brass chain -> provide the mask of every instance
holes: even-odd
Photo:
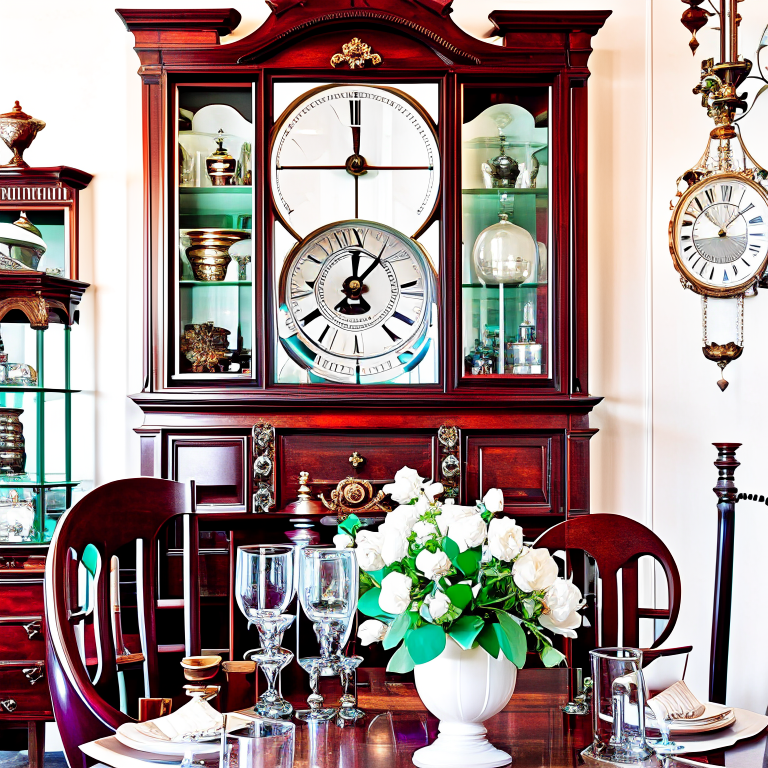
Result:
[[[742,348],[744,345],[744,293],[737,296],[738,306],[737,325],[736,334],[736,344]]]
[[[702,295],[701,299],[702,311],[702,345],[706,348],[708,345],[707,318],[707,306],[708,298],[706,295]]]

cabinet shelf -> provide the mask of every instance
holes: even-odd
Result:
[[[0,489],[4,490],[16,488],[38,488],[42,487],[46,488],[63,487],[73,488],[79,485],[81,481],[59,480],[48,476],[44,483],[32,478],[24,481],[9,480],[7,476],[0,476]]]
[[[549,284],[545,282],[539,282],[535,283],[507,284],[501,284],[504,290],[514,290],[527,289],[541,287],[545,287]],[[474,289],[497,292],[500,286],[500,284],[492,284],[484,285],[480,283],[471,283],[469,284],[462,284],[462,288],[469,289]]]
[[[76,394],[81,392],[82,390],[71,389],[63,388],[35,387],[20,385],[2,385],[0,388],[0,393],[12,393],[37,394],[41,393],[50,394]]]
[[[201,281],[184,279],[179,281],[179,285],[186,288],[229,287],[252,287],[252,281]]]
[[[500,145],[500,136],[493,137],[480,137],[463,141],[464,148],[475,149],[475,148],[482,149],[499,149]],[[548,146],[545,142],[531,141],[509,140],[507,136],[504,142],[505,149],[528,148],[535,152]]]
[[[251,194],[252,190],[252,185],[238,185],[234,186],[191,187],[179,187],[179,193],[182,195],[220,195],[220,196],[233,194],[236,195],[242,195]]]
[[[514,196],[531,195],[544,198],[548,197],[549,190],[548,187],[525,188],[517,188],[511,187],[507,188],[501,187],[495,188],[462,188],[462,195],[474,195],[492,197],[496,197],[502,194]]]

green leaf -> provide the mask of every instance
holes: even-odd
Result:
[[[548,645],[541,651],[540,656],[542,661],[546,667],[554,667],[559,665],[567,658],[559,651],[551,646]]]
[[[404,643],[392,656],[385,670],[389,672],[404,674],[413,671],[415,664]]]
[[[455,561],[455,559],[460,553],[460,549],[457,543],[448,537],[444,537],[442,541],[442,549],[451,561]]]
[[[391,623],[395,616],[382,610],[379,605],[379,597],[381,593],[381,589],[377,587],[366,591],[358,600],[358,610],[366,615],[383,621],[387,623]]]
[[[501,627],[509,641],[509,647],[510,653],[502,647],[508,659],[514,663],[518,668],[522,668],[525,664],[527,649],[527,639],[523,629],[510,615],[503,611],[496,611]]]
[[[447,588],[445,592],[452,604],[463,610],[472,600],[473,596],[471,587],[466,584],[457,584]]]
[[[454,563],[466,576],[471,577],[477,572],[482,556],[481,548],[470,548],[461,553],[455,558]]]
[[[484,648],[493,658],[498,658],[501,649],[500,644],[495,631],[493,627],[498,625],[489,623],[484,625],[477,637],[477,640],[480,646]]]
[[[441,627],[431,624],[427,624],[408,633],[405,641],[409,653],[415,664],[424,664],[439,656],[445,648],[446,640],[446,633]]]
[[[410,625],[410,614],[406,611],[395,618],[383,640],[382,645],[384,649],[388,650],[398,645],[403,638]]]
[[[421,617],[428,622],[433,623],[433,620],[429,611],[429,606],[425,603],[421,603],[420,613]]]
[[[339,523],[338,528],[340,532],[346,533],[353,537],[354,537],[361,526],[361,521],[356,515],[350,514],[343,522]]]
[[[472,647],[476,638],[483,628],[484,624],[483,619],[478,616],[462,616],[452,623],[449,635],[465,650],[470,650]]]
[[[374,580],[376,584],[381,585],[382,580],[387,574],[386,568],[375,571],[366,572],[370,578]]]

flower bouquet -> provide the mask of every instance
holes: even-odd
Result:
[[[360,521],[352,514],[341,525],[334,542],[337,547],[355,547],[360,569],[359,611],[372,618],[361,623],[358,635],[364,645],[381,640],[385,649],[397,648],[387,667],[387,672],[406,673],[437,658],[445,650],[448,636],[465,652],[480,646],[496,660],[503,654],[517,669],[524,666],[529,647],[539,654],[545,666],[557,666],[565,658],[553,645],[546,631],[574,638],[582,618],[577,612],[584,604],[579,589],[570,580],[559,577],[557,564],[546,549],[531,549],[523,544],[523,531],[512,518],[494,516],[503,510],[503,493],[494,487],[474,507],[436,501],[443,489],[440,483],[424,482],[415,470],[405,467],[395,475],[395,482],[383,488],[398,505],[376,532],[360,529]]]

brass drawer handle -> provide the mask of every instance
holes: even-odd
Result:
[[[42,634],[41,620],[33,620],[32,622],[22,625],[26,631],[29,639],[33,639],[37,635]]]
[[[25,668],[22,670],[25,676],[32,686],[44,678],[44,671],[42,666],[35,666],[33,667]]]
[[[353,466],[355,468],[356,468],[365,461],[365,458],[358,453],[360,452],[354,451],[348,460]]]
[[[0,700],[0,707],[4,708],[8,712],[12,712],[16,710],[17,706],[17,702],[13,699],[8,699],[4,700]]]

